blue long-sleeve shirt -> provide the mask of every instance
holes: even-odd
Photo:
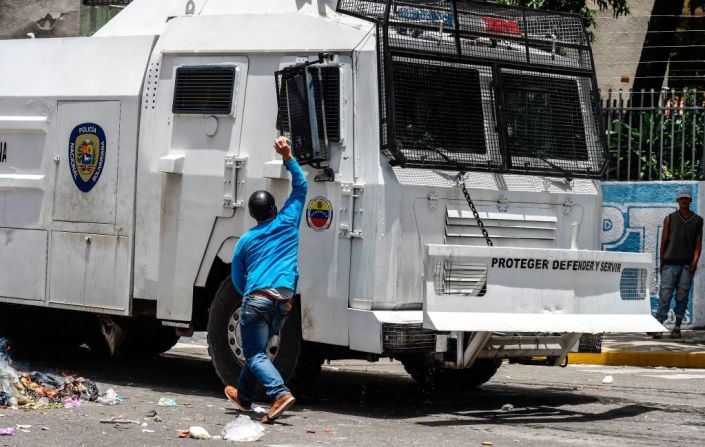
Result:
[[[299,227],[303,211],[308,185],[303,172],[296,160],[293,158],[283,163],[292,176],[292,191],[284,205],[275,218],[257,225],[244,234],[238,241],[232,258],[231,276],[235,289],[243,296],[258,290],[283,287],[295,291],[299,275],[297,261],[299,237]]]

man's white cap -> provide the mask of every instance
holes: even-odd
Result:
[[[677,199],[684,198],[688,198],[692,200],[692,194],[690,188],[684,187],[685,188],[680,188],[678,191]]]

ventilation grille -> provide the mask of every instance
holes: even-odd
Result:
[[[190,66],[177,68],[176,75],[174,98],[172,109],[173,113],[187,114],[231,115],[236,75],[236,66]]]
[[[622,300],[645,300],[647,293],[647,289],[646,285],[647,279],[647,269],[626,268],[621,272],[620,285],[620,294]]]
[[[422,323],[407,323],[403,324],[389,323],[383,323],[383,350],[388,353],[421,352],[427,352],[435,350],[435,332],[428,329],[424,329]]]
[[[453,263],[444,261],[437,264],[435,269],[434,290],[437,295],[446,295],[450,294],[474,296],[483,296],[486,294],[487,280],[487,265],[479,263]]]
[[[337,66],[307,67],[312,80],[319,137],[322,141],[325,136],[324,131],[327,132],[329,142],[340,142],[340,68]],[[285,87],[288,73],[295,73],[295,71],[288,71],[277,72],[277,88],[278,104],[277,129],[284,135],[290,137],[289,108]],[[323,118],[325,110],[325,129]]]
[[[549,210],[532,210],[532,214],[520,213],[477,211],[495,246],[505,247],[544,248],[555,248],[558,218]],[[451,245],[475,245],[484,246],[486,243],[469,206],[453,208],[447,207],[446,215],[445,243]]]

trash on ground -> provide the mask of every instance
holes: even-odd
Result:
[[[40,429],[44,431],[48,431],[50,430],[49,428],[45,426],[41,426]]]
[[[147,412],[146,417],[151,418],[152,418],[158,415],[156,410],[149,410],[151,411]]]
[[[514,409],[514,406],[511,404],[508,403],[504,405],[501,408],[502,411],[510,411]]]
[[[142,429],[142,432],[145,433],[155,433],[155,430],[147,429]]]
[[[199,439],[204,440],[211,439],[211,437],[207,430],[200,426],[194,426],[189,428],[189,436],[194,439]]]
[[[176,406],[176,399],[173,397],[162,396],[159,400],[157,405],[160,406],[171,407]]]
[[[19,429],[29,429],[33,426],[26,424],[16,424],[16,428]]]
[[[76,372],[64,372],[60,374],[53,374],[35,371],[28,373],[22,373],[16,370],[7,354],[9,345],[6,339],[0,337],[0,407],[9,407],[23,409],[54,408],[64,408],[66,399],[95,401],[98,397],[98,389],[95,383],[79,376]]]
[[[326,433],[330,433],[333,431],[329,428],[324,428],[323,432],[324,431]]]
[[[612,384],[614,380],[614,378],[610,375],[608,375],[604,377],[602,381],[603,384]]]
[[[181,438],[186,438],[190,436],[190,430],[188,429],[184,429],[186,430],[180,429],[182,430],[177,430],[178,437]]]
[[[227,424],[224,428],[221,434],[224,440],[230,441],[243,442],[256,441],[263,437],[265,429],[258,423],[253,422],[250,418],[244,415],[239,415],[236,419]]]
[[[119,424],[140,424],[140,422],[135,420],[129,419],[122,416],[116,416],[109,419],[104,419],[100,420],[100,423]]]
[[[308,429],[307,428],[306,433],[313,434],[317,433],[316,432],[316,430],[312,429]]]
[[[251,409],[255,414],[264,414],[268,412],[268,410],[264,407],[256,404],[252,404]]]
[[[494,444],[490,441],[483,441],[482,444],[484,446],[491,446]]]
[[[16,434],[17,429],[14,427],[10,427],[8,428],[0,428],[0,436],[15,436]]]
[[[67,398],[65,399],[64,400],[64,407],[67,408],[76,408],[80,407],[80,400],[78,399],[71,398]]]
[[[118,395],[114,389],[110,388],[102,395],[96,399],[97,402],[104,405],[112,406],[120,404],[124,399],[123,397]]]

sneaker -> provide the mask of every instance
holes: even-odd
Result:
[[[670,338],[680,338],[682,337],[681,332],[682,331],[678,328],[674,328],[671,333],[670,336]]]
[[[262,417],[261,422],[264,423],[271,423],[282,415],[284,411],[291,407],[295,402],[295,398],[290,394],[288,393],[275,400],[268,414]]]
[[[244,404],[239,401],[238,397],[238,393],[236,388],[232,386],[227,386],[224,391],[227,398],[241,411],[251,411],[251,404]]]

